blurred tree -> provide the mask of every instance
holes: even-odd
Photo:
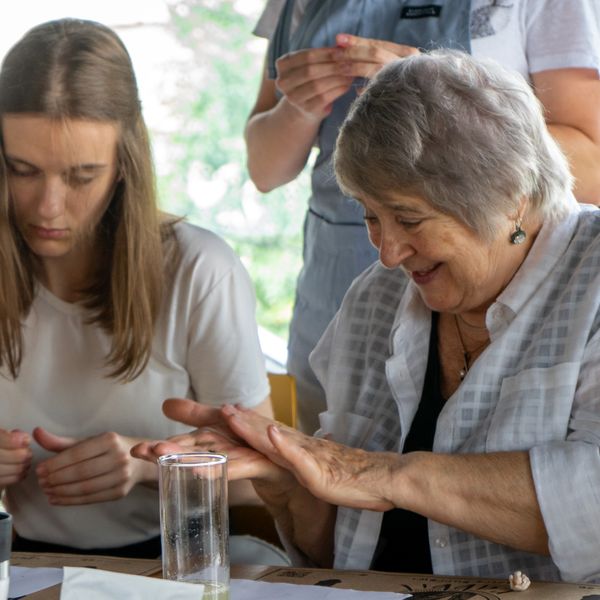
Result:
[[[296,277],[301,264],[301,234],[308,188],[308,175],[304,174],[294,183],[265,195],[255,189],[246,172],[243,132],[247,116],[253,105],[262,72],[266,42],[256,39],[251,32],[264,3],[247,0],[168,0],[172,30],[178,40],[190,53],[190,59],[180,63],[186,72],[176,79],[181,82],[171,103],[177,123],[169,128],[177,133],[168,134],[168,168],[159,176],[159,187],[164,208],[171,212],[187,216],[189,220],[216,232],[227,240],[242,258],[254,282],[258,301],[257,318],[260,325],[285,338],[291,314]]]

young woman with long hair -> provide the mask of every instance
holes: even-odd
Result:
[[[160,407],[166,397],[186,397],[207,404],[239,403],[269,413],[268,386],[254,318],[254,295],[247,273],[230,248],[214,234],[163,214],[158,210],[150,145],[131,61],[123,43],[111,29],[94,22],[66,19],[41,24],[30,31],[7,53],[0,72],[0,483],[17,532],[13,550],[71,550],[155,557],[160,551],[156,467],[130,456],[129,449],[137,442],[185,432],[162,415]]]

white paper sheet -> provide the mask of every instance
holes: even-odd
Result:
[[[11,566],[9,575],[10,581],[8,598],[17,598],[52,586],[61,583],[63,575],[63,568],[29,568],[25,567]]]
[[[113,600],[117,599],[138,600],[197,600],[203,596],[204,586],[200,584],[187,583],[113,572],[98,569],[71,567],[64,567],[64,575],[60,598],[62,600]]]
[[[230,586],[231,592],[231,600],[394,600],[401,600],[412,596],[387,592],[368,592],[318,586],[260,582],[248,580],[233,579]],[[10,579],[9,598],[15,598],[47,588],[62,582],[63,574],[63,568],[29,568],[12,566],[10,570]]]
[[[369,592],[309,585],[298,585],[283,583],[271,583],[248,580],[232,579],[230,586],[230,600],[400,600],[412,597],[411,595],[386,592]]]

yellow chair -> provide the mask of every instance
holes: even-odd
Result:
[[[297,401],[295,380],[293,376],[285,373],[269,373],[268,377],[271,390],[271,402],[273,409],[275,419],[286,425],[295,428],[297,415]]]

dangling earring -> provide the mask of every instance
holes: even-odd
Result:
[[[518,245],[524,242],[527,236],[526,232],[521,228],[521,219],[515,220],[515,230],[510,236],[510,240],[511,244]]]

